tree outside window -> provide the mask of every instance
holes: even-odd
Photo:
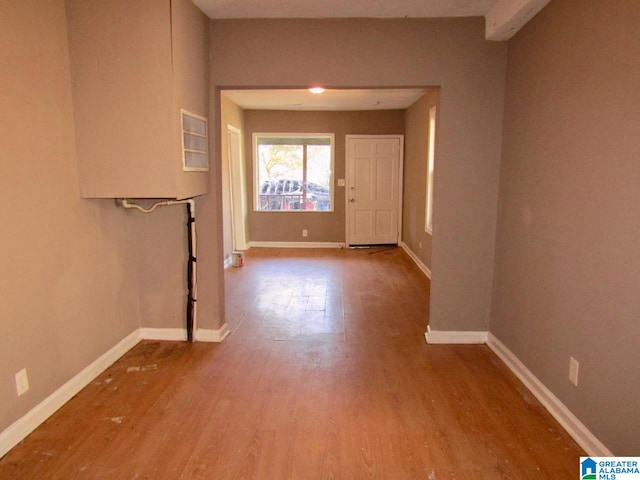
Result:
[[[332,211],[332,198],[333,134],[311,135],[299,134],[291,135],[269,134],[254,134],[256,166],[255,170],[257,182],[256,207],[257,211]]]

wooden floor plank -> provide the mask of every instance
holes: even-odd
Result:
[[[253,249],[245,254],[245,266],[226,271],[227,319],[232,334],[221,344],[143,341],[96,379],[0,461],[0,479],[144,478],[163,479],[462,479],[575,479],[582,451],[508,369],[485,345],[426,345],[423,333],[428,322],[429,282],[400,248],[349,250],[295,250]]]

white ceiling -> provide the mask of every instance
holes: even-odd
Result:
[[[284,110],[338,111],[406,109],[426,93],[427,89],[381,89],[359,90],[339,90],[329,89],[321,94],[313,94],[305,89],[283,89],[279,90],[226,90],[221,93],[237,105],[245,109]]]
[[[486,20],[486,38],[492,40],[507,40],[543,8],[551,0],[329,0],[192,0],[211,19],[248,18],[421,18],[484,16]]]

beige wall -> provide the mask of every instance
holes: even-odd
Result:
[[[432,89],[406,111],[406,125],[404,162],[403,225],[402,240],[427,268],[431,269],[431,259],[432,235],[425,231],[426,205],[429,141],[429,109],[437,104],[438,90]]]
[[[0,350],[2,354],[0,365],[0,431],[5,429],[138,327],[184,328],[186,288],[186,216],[184,206],[162,208],[150,215],[118,208],[113,200],[82,200],[80,196],[77,159],[74,138],[79,119],[74,122],[66,10],[63,0],[32,0],[23,2],[3,2],[0,20],[0,65],[4,66],[0,80],[0,105],[6,114],[0,120],[0,143],[3,149],[1,183],[5,198],[0,220],[6,233],[0,239],[0,263],[3,267],[0,286],[5,301],[0,306]],[[13,374],[27,367],[31,388],[24,396],[16,397]],[[185,94],[186,107],[206,114],[207,107],[198,108],[193,102],[208,102],[206,92]],[[195,15],[189,5],[183,2],[180,15]],[[211,328],[212,322],[201,321],[200,327]],[[201,52],[209,50],[205,36]]]
[[[173,163],[177,185],[176,197],[183,198],[203,194],[209,192],[209,174],[201,172],[183,172],[181,118],[180,109],[185,109],[195,114],[209,118],[209,67],[208,63],[209,57],[208,18],[189,0],[171,0],[171,24],[173,89],[173,104],[170,114],[173,120],[172,130],[174,141]],[[132,4],[130,0],[125,5]]]
[[[210,122],[209,126],[210,164],[210,189],[208,194],[197,198],[196,202],[198,219],[197,231],[198,241],[198,323],[201,328],[214,329],[219,329],[225,324],[224,271],[224,246],[223,183],[221,144],[221,130],[222,120],[220,104],[220,93],[211,85],[209,99],[210,103],[209,114]],[[212,64],[210,61],[210,73]]]
[[[211,21],[211,88],[274,87],[305,87],[317,83],[336,88],[441,86],[438,144],[437,156],[439,160],[435,193],[437,234],[433,240],[432,258],[431,323],[436,330],[488,330],[495,245],[494,241],[502,125],[506,43],[484,41],[484,22],[481,18],[435,20],[243,20]],[[217,273],[202,286],[208,290],[219,289],[223,281],[221,268],[212,263],[204,268]],[[213,112],[219,108],[219,98],[214,97]],[[213,232],[216,225],[212,220],[208,228]]]
[[[404,134],[404,110],[380,111],[336,112],[303,112],[246,110],[245,115],[246,128],[245,143],[247,182],[247,203],[250,207],[248,218],[250,241],[316,242],[345,242],[345,187],[336,187],[337,179],[345,177],[345,135],[356,134]],[[334,153],[334,199],[333,212],[255,212],[254,191],[255,187],[254,170],[253,133],[331,133],[335,134]],[[308,237],[302,237],[302,229],[308,229]]]
[[[75,130],[81,189],[84,196],[111,197],[184,197],[207,192],[210,175],[206,172],[184,172],[182,167],[181,108],[205,117],[209,114],[208,61],[208,18],[189,0],[137,0],[128,2],[106,1],[66,0]],[[142,250],[137,259],[141,267],[139,273],[139,303],[142,327],[184,327],[186,288],[186,215],[184,205],[158,209],[148,216],[134,210],[121,213],[136,222],[136,236],[131,238],[132,248]]]
[[[180,108],[205,116],[208,112],[208,19],[188,0],[132,0],[125,2],[114,0],[66,0],[77,148],[82,195],[91,198],[181,198],[207,193],[209,175],[205,172],[184,172],[182,166]]]
[[[129,237],[137,235],[138,226],[109,200],[81,200],[79,193],[74,137],[65,10],[63,0],[2,1],[0,20],[0,124],[1,165],[0,184],[3,194],[3,206],[0,212],[0,263],[2,270],[0,277],[0,410],[0,432],[18,419],[76,374],[138,327],[138,251],[130,248]],[[27,367],[31,389],[19,398],[15,393],[14,374]]]
[[[186,320],[186,298],[187,292],[186,265],[188,256],[187,252],[186,205],[175,205],[159,208],[150,214],[144,214],[136,210],[128,210],[120,213],[135,223],[135,232],[128,238],[128,248],[139,252],[135,263],[129,267],[138,269],[138,300],[140,315],[140,326],[154,328],[185,328]],[[137,202],[149,208],[155,200],[138,200]],[[199,228],[200,213],[196,206],[196,228]]]
[[[170,191],[175,191],[175,173],[171,160],[173,152],[172,120],[169,114],[172,97],[170,6],[156,3],[156,8],[150,8],[152,0],[137,0],[128,5],[121,2],[94,2],[82,0],[66,0],[66,7],[72,75],[76,131],[76,142],[82,195],[89,197],[136,197],[163,196]]]
[[[640,62],[640,3],[635,0],[605,1],[554,0],[509,43],[505,122],[496,265],[491,331],[616,455],[637,455],[640,450],[640,417],[637,411],[640,400],[640,359],[637,341],[640,337],[640,160]],[[575,387],[567,380],[570,355],[580,361],[579,386]]]

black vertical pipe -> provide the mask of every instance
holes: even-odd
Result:
[[[193,342],[194,312],[194,305],[196,301],[194,295],[193,268],[197,258],[194,255],[192,244],[192,226],[195,222],[195,219],[192,214],[191,206],[188,202],[186,205],[187,213],[188,250],[187,273],[187,285],[188,289],[187,296],[186,317],[187,339],[189,342]]]

